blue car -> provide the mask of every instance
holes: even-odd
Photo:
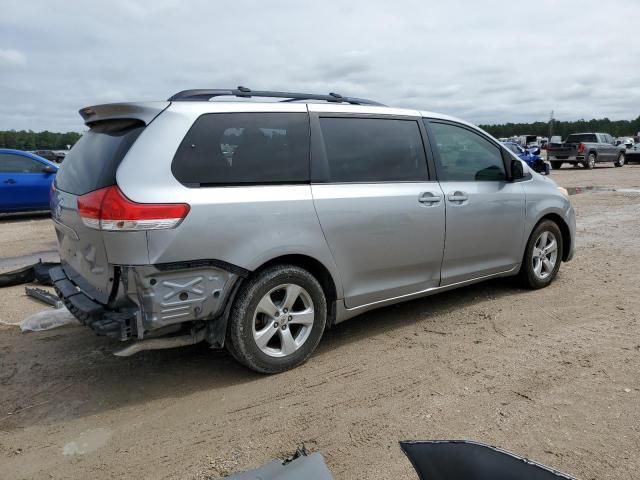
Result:
[[[46,210],[49,210],[49,196],[52,183],[58,170],[57,165],[43,158],[28,152],[17,150],[0,148],[0,213]]]
[[[513,142],[502,142],[504,146],[510,150],[515,154],[535,171],[545,174],[549,174],[550,170],[549,164],[540,155],[540,150],[538,147],[529,149],[526,149],[517,143]]]

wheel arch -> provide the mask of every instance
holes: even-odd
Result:
[[[553,221],[557,225],[560,230],[562,235],[563,249],[562,261],[567,261],[569,257],[570,250],[571,249],[567,247],[570,246],[572,240],[571,235],[571,231],[569,227],[563,218],[559,214],[555,213],[547,213],[540,218],[536,223],[531,231],[532,233],[538,225],[545,220],[549,220]]]
[[[262,270],[273,265],[284,264],[294,265],[306,270],[316,278],[322,287],[327,301],[327,327],[331,327],[335,323],[336,313],[336,303],[338,296],[337,284],[330,271],[324,264],[315,258],[304,254],[287,254],[270,259],[262,264],[252,272],[252,274]]]

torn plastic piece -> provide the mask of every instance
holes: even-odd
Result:
[[[298,449],[292,458],[285,460],[274,460],[267,464],[257,469],[242,473],[234,474],[226,478],[229,480],[298,480],[302,479],[307,480],[334,480],[327,467],[321,454],[316,452],[309,456],[304,448]]]
[[[64,307],[59,309],[53,310],[48,309],[37,313],[30,316],[25,319],[19,324],[20,328],[23,332],[28,331],[41,331],[48,330],[66,325],[79,325],[79,323],[75,317]]]
[[[400,442],[401,447],[413,465],[421,480],[515,480],[519,479],[536,480],[576,480],[575,478],[506,451],[487,445],[471,441],[461,440],[433,440],[431,441],[404,441]]]
[[[23,284],[32,282],[35,278],[34,270],[32,265],[0,274],[0,287],[5,287]]]
[[[29,296],[54,307],[54,308],[58,309],[63,307],[63,302],[55,295],[43,289],[35,287],[25,287],[25,293]]]
[[[60,262],[43,262],[40,260],[39,262],[33,265],[35,279],[39,284],[51,286],[53,285],[53,283],[49,273],[50,269],[54,267],[60,266]]]
[[[60,263],[52,262],[45,262],[39,261],[38,263],[30,265],[11,271],[0,274],[0,288],[3,287],[13,286],[37,281],[44,285],[53,285],[49,273],[49,269],[60,265]]]

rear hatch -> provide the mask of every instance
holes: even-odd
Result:
[[[66,157],[56,177],[51,202],[52,217],[56,228],[61,262],[67,276],[89,296],[106,305],[116,292],[118,281],[114,266],[109,263],[102,231],[87,226],[79,214],[78,201],[82,196],[103,188],[116,184],[116,172],[121,162],[146,125],[169,104],[164,103],[154,108],[142,109],[138,103],[127,110],[127,104],[120,104],[117,109],[112,105],[93,107],[80,111],[90,128],[74,146]]]
[[[552,145],[548,146],[547,153],[548,157],[553,157],[561,159],[566,159],[572,156],[576,156],[578,152],[577,151],[577,146],[580,144],[562,144],[558,145]]]

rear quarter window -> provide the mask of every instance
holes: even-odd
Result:
[[[56,176],[55,185],[57,189],[76,195],[81,195],[116,183],[116,171],[122,160],[128,151],[145,127],[144,123],[138,120],[123,119],[104,121],[92,126],[89,131],[83,135],[66,156]]]
[[[172,163],[172,171],[176,179],[188,187],[276,183],[309,183],[309,121],[306,113],[278,113],[217,113],[201,115],[195,122],[179,146]]]

